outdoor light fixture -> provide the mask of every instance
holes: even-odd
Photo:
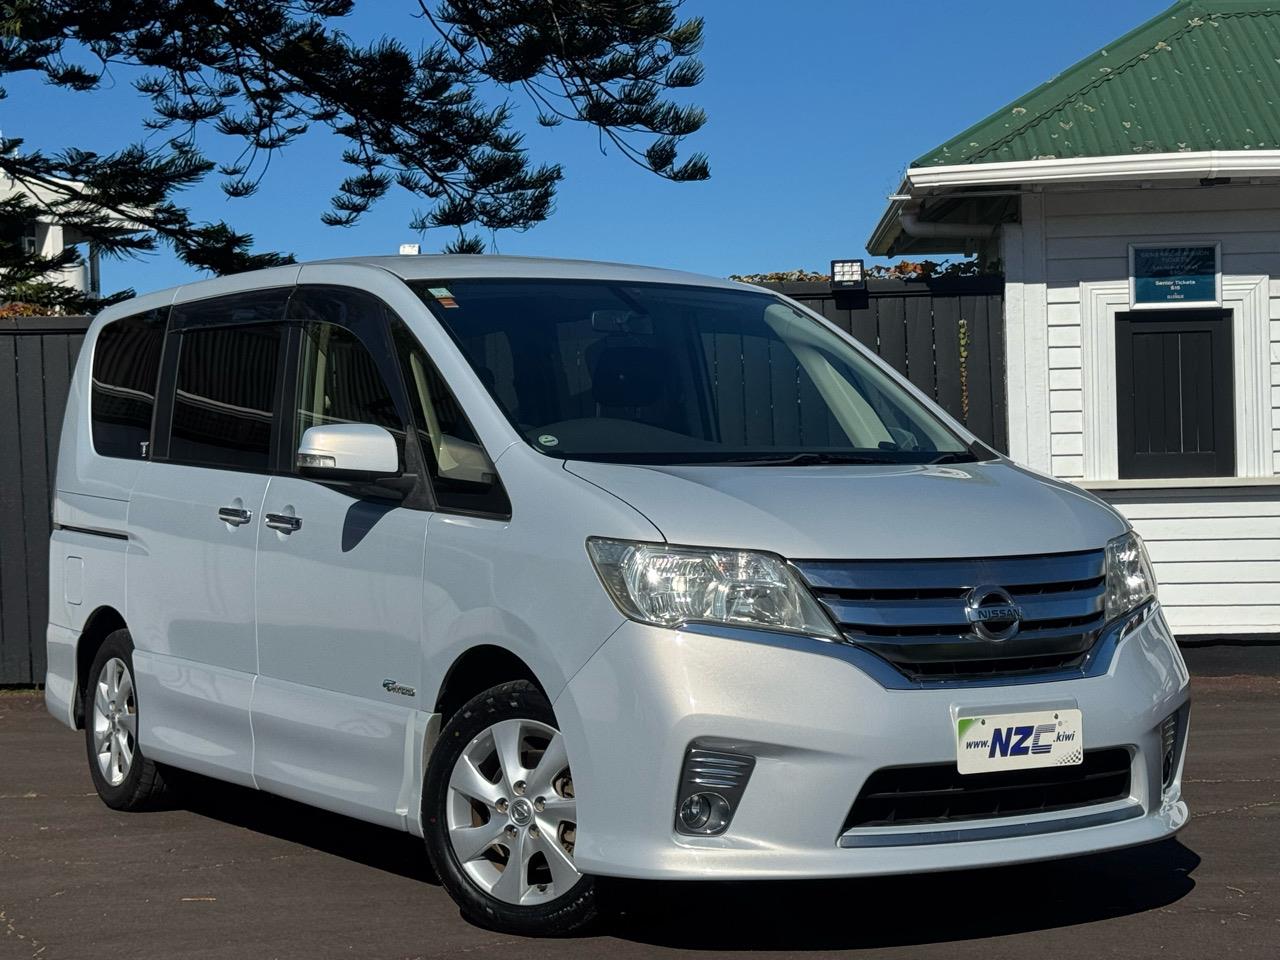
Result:
[[[863,259],[851,259],[849,260],[831,260],[831,287],[836,290],[866,290],[866,282]]]

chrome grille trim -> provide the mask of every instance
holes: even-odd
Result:
[[[1100,550],[1025,557],[932,560],[796,561],[792,564],[808,583],[849,642],[876,655],[912,681],[925,682],[1081,670],[1105,623],[1105,553]],[[1013,639],[1000,644],[975,636],[964,611],[967,591],[984,583],[1004,587],[1024,612],[1021,630]]]
[[[1138,628],[1147,625],[1166,643],[1175,643],[1153,599],[1106,626],[1079,666],[1047,672],[1040,671],[931,679],[927,682],[908,677],[879,656],[849,642],[834,642],[827,638],[752,627],[734,627],[719,623],[688,622],[678,627],[678,631],[686,634],[739,641],[815,656],[821,656],[844,663],[860,671],[884,689],[899,690],[946,687],[953,688],[981,688],[1039,684],[1103,676],[1108,672],[1123,641]]]

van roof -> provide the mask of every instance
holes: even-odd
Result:
[[[577,279],[678,284],[744,290],[759,290],[749,284],[676,270],[596,261],[492,255],[427,255],[369,256],[315,260],[195,281],[142,294],[104,309],[95,319],[95,328],[139,309],[164,308],[174,303],[255,288],[255,278],[260,277],[264,286],[292,285],[303,267],[331,264],[353,265],[384,271],[407,281],[436,280],[447,281],[467,278],[542,279]]]
[[[736,288],[744,286],[738,282],[678,270],[598,261],[482,254],[474,255],[427,254],[372,256],[328,259],[312,262],[366,265],[384,269],[405,280],[490,277],[499,278],[604,279],[638,282],[660,282]]]

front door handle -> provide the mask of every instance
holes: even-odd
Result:
[[[240,526],[249,523],[252,518],[252,512],[246,509],[232,506],[226,506],[218,508],[218,518],[224,522],[236,526]]]
[[[300,529],[302,525],[302,519],[296,516],[273,513],[265,513],[265,525],[270,528],[286,534],[290,534]]]

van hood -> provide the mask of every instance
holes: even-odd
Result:
[[[771,551],[789,559],[901,559],[1010,556],[1097,549],[1129,527],[1118,512],[1082,490],[1023,469],[1005,461],[952,465],[691,466],[652,466],[566,461],[565,469],[620,498],[648,518],[670,543]]]

